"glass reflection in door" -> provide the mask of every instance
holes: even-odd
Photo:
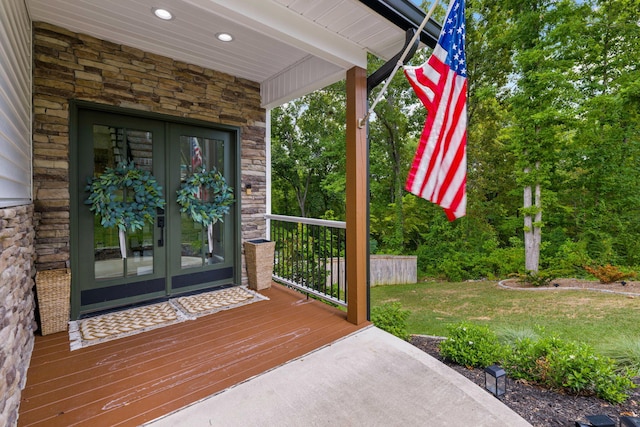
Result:
[[[94,220],[94,244],[95,278],[99,280],[119,278],[126,276],[141,276],[153,273],[153,225],[146,223],[143,229],[135,232],[127,231],[125,248],[121,249],[117,227],[105,228],[100,224],[100,219],[96,216]],[[136,168],[152,171],[152,132],[100,125],[93,125],[94,164],[94,177],[104,173],[107,168],[113,168],[123,162],[133,162]],[[133,195],[125,189],[115,190],[115,201],[120,202],[124,200],[131,202]]]
[[[181,265],[182,269],[194,268],[224,262],[224,229],[220,222],[214,224],[211,235],[209,235],[207,228],[196,222],[186,213],[181,213]],[[209,171],[214,167],[224,175],[224,142],[220,140],[181,135],[180,140],[180,176],[181,184],[185,182],[187,177],[196,172]],[[212,195],[207,192],[206,188],[200,188],[195,196],[206,203],[212,200]]]

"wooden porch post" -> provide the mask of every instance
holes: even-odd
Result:
[[[368,170],[368,157],[366,127],[359,128],[358,121],[365,116],[367,109],[367,78],[365,69],[358,67],[354,67],[347,71],[346,89],[347,93],[346,126],[346,250],[347,268],[346,275],[348,288],[347,297],[347,321],[357,325],[367,321],[367,256],[367,242],[368,238],[367,231],[368,197],[367,190]]]

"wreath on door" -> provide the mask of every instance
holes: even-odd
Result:
[[[228,186],[225,179],[221,173],[214,167],[209,171],[203,169],[199,172],[191,174],[185,181],[177,192],[177,202],[180,207],[180,212],[188,214],[193,221],[201,224],[207,227],[219,221],[223,223],[223,217],[229,212],[230,206],[234,201],[232,188]],[[198,196],[206,192],[205,200]]]
[[[114,168],[106,168],[105,173],[89,178],[86,189],[90,194],[84,204],[90,205],[90,209],[100,220],[101,225],[105,228],[117,227],[121,231],[125,232],[129,230],[134,232],[143,228],[146,223],[153,224],[157,208],[164,208],[166,203],[162,196],[162,189],[158,184],[152,174],[148,171],[136,168],[133,162],[121,162]],[[120,191],[125,192],[126,189],[126,197],[122,198]]]

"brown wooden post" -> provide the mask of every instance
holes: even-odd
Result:
[[[367,188],[368,173],[367,168],[368,158],[366,126],[359,127],[359,120],[365,117],[367,109],[367,84],[366,69],[355,67],[347,71],[346,148],[346,250],[347,268],[346,275],[348,288],[347,297],[347,321],[357,325],[367,321],[367,244],[367,205],[368,201]]]

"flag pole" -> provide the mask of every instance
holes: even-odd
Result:
[[[407,55],[411,48],[419,37],[430,18],[440,0],[435,0],[424,19],[413,36],[411,40],[407,45],[402,55],[397,62],[394,68],[371,106],[364,117],[360,119],[358,124],[359,128],[363,128],[371,114],[372,114],[375,107],[379,102],[385,93],[391,81],[398,69],[402,66]]]

